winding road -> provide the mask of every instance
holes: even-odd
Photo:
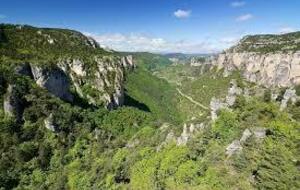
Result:
[[[196,105],[201,107],[202,108],[206,110],[209,110],[209,108],[200,103],[196,101],[191,97],[185,94],[178,88],[176,88],[176,89],[180,95],[184,97]]]

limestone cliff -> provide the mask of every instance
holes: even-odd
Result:
[[[224,74],[225,76],[229,74],[234,70],[240,70],[245,78],[249,81],[254,82],[269,87],[273,86],[282,87],[289,87],[300,83],[300,33],[290,33],[292,34],[276,35],[264,35],[248,36],[244,38],[235,46],[217,56],[213,62],[213,64],[218,66],[219,69],[224,69]]]
[[[123,85],[125,78],[125,72],[132,70],[135,66],[131,55],[124,56],[116,52],[109,52],[101,48],[95,40],[76,31],[64,29],[38,28],[25,25],[12,25],[0,24],[1,43],[0,52],[0,63],[14,69],[13,74],[27,76],[33,80],[39,86],[48,90],[49,93],[65,101],[72,103],[78,96],[90,104],[96,106],[103,106],[112,109],[122,105],[124,101],[124,89]],[[4,103],[9,113],[12,110],[11,105],[13,99],[9,98]],[[8,92],[13,90],[9,87]]]
[[[118,57],[105,56],[103,57],[94,57],[94,64],[92,68],[82,61],[78,59],[69,60],[58,63],[58,67],[64,71],[69,77],[73,86],[80,97],[87,99],[89,103],[95,105],[95,106],[103,104],[109,109],[112,109],[118,106],[123,105],[124,99],[124,87],[123,87],[125,72],[130,70],[135,67],[132,56]]]
[[[95,57],[93,65],[84,62],[78,59],[61,60],[56,64],[52,64],[49,68],[39,64],[31,64],[23,63],[18,65],[15,70],[16,74],[29,76],[35,81],[37,85],[48,90],[52,94],[63,100],[70,102],[73,102],[74,96],[71,92],[71,87],[75,87],[75,92],[82,98],[87,100],[91,104],[95,106],[103,105],[110,109],[112,109],[122,105],[124,101],[124,89],[123,87],[125,72],[135,67],[132,56],[117,57],[107,56]]]
[[[241,71],[243,75],[248,81],[257,83],[268,87],[272,86],[285,87],[292,86],[300,83],[300,50],[299,52],[279,53],[271,53],[263,54],[251,52],[235,53],[228,52],[218,55],[215,63],[219,69],[224,69],[224,75],[228,75],[232,71],[237,69]]]

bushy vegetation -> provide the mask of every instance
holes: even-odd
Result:
[[[180,125],[180,111],[176,111],[176,102],[169,97],[177,98],[174,94],[174,88],[163,80],[151,75],[148,71],[140,68],[128,76],[126,87],[131,98],[148,107],[149,111],[127,106],[111,111],[100,108],[82,108],[59,100],[38,87],[30,79],[11,77],[24,82],[17,84],[21,87],[30,86],[28,90],[21,91],[27,103],[24,112],[24,124],[16,123],[13,119],[6,116],[0,108],[0,148],[2,156],[0,162],[0,182],[2,189],[155,189],[274,189],[299,189],[299,149],[300,127],[287,113],[279,111],[279,106],[264,97],[260,99],[254,98],[246,99],[240,95],[232,111],[226,110],[221,111],[217,120],[188,142],[187,146],[178,146],[172,141],[162,146],[165,139],[170,130],[175,130],[172,126],[165,129],[159,128],[163,122],[171,122],[176,126]],[[266,129],[266,137],[262,139],[256,139],[253,135],[244,143],[242,151],[229,157],[225,153],[225,149],[232,141],[240,139],[244,130],[262,128]],[[53,117],[53,123],[57,126],[56,133],[45,128],[44,121],[51,113]],[[10,80],[4,73],[9,67],[1,66],[3,82]],[[294,119],[299,119],[297,114],[291,114]]]
[[[208,110],[203,118],[199,117],[200,122],[206,121],[206,126],[184,145],[178,146],[176,142],[177,132],[182,130],[182,125],[189,120],[197,108],[177,93],[176,88],[180,89],[208,107],[211,96],[222,98],[227,92],[231,78],[239,79],[238,84],[243,85],[237,73],[230,78],[224,78],[217,73],[207,73],[203,75],[197,70],[185,66],[167,67],[154,67],[159,74],[165,73],[167,80],[161,79],[152,74],[142,61],[136,70],[126,76],[126,105],[115,110],[109,111],[100,107],[84,106],[80,103],[72,104],[63,101],[51,95],[44,89],[39,88],[31,78],[14,74],[15,61],[7,60],[7,56],[1,56],[5,64],[0,64],[0,99],[2,104],[9,84],[15,85],[17,98],[22,99],[24,112],[21,122],[5,114],[1,105],[0,112],[0,189],[36,189],[40,190],[47,189],[130,189],[137,190],[156,189],[209,190],[238,189],[242,190],[257,189],[300,189],[300,152],[299,148],[300,136],[300,104],[290,105],[286,111],[280,111],[279,106],[270,99],[270,91],[260,98],[239,96],[231,110],[227,109],[221,110],[216,121],[207,122]],[[226,147],[234,141],[239,140],[246,129],[252,130],[252,135],[241,144],[242,149],[231,156],[226,155]],[[181,72],[181,86],[166,82],[176,77]],[[45,122],[50,116],[56,131],[45,128]],[[259,129],[265,131],[265,136],[257,138],[253,131]],[[1,28],[0,49],[7,51],[2,47],[5,34]],[[14,59],[23,59],[18,53]],[[143,59],[151,64],[152,60]]]
[[[70,57],[83,59],[86,60],[90,60],[93,56],[98,55],[105,55],[110,54],[101,48],[95,43],[80,33],[75,31],[64,29],[34,28],[36,27],[24,25],[16,25],[0,24],[0,53],[1,61],[13,60],[40,63],[48,63],[52,61],[56,61],[63,58],[70,58]]]
[[[180,112],[177,107],[178,98],[176,90],[169,84],[165,80],[157,78],[158,77],[154,76],[148,71],[142,68],[139,68],[134,71],[128,75],[126,82],[125,89],[126,87],[126,93],[131,97],[137,101],[146,105],[152,113],[156,115],[158,120],[162,119],[162,122],[171,122],[178,123],[182,121],[181,119]]]
[[[251,52],[264,53],[285,52],[291,51],[294,52],[300,50],[300,45],[299,41],[300,37],[300,32],[292,32],[294,33],[290,33],[278,35],[253,35],[244,37],[238,45],[231,48],[230,51],[234,50],[236,52]]]

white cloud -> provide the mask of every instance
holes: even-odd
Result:
[[[178,9],[178,10],[174,12],[174,16],[181,19],[182,18],[187,18],[191,16],[191,11],[190,10],[186,10]]]
[[[296,29],[289,27],[283,27],[279,29],[279,33],[283,34],[286,33],[295,32],[296,30]]]
[[[152,52],[171,52],[194,53],[214,53],[220,51],[225,47],[227,48],[229,44],[219,41],[214,42],[206,40],[207,41],[187,41],[183,40],[179,41],[169,41],[165,39],[158,37],[153,37],[141,34],[130,34],[126,35],[117,33],[113,34],[108,34],[96,35],[85,33],[85,34],[90,36],[100,43],[101,46],[118,51],[141,52],[141,51]]]
[[[244,1],[235,1],[230,4],[232,6],[230,7],[238,8],[236,7],[241,7],[245,6],[246,2]]]
[[[0,19],[5,19],[6,17],[6,15],[4,15],[0,14]]]
[[[245,14],[243,15],[242,15],[236,18],[236,21],[241,22],[249,20],[253,18],[254,16],[251,14]]]

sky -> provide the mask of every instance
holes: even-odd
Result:
[[[27,24],[40,27],[68,28],[80,31],[86,35],[94,37],[102,46],[119,51],[139,51],[160,52],[167,53],[171,52],[194,53],[214,53],[227,48],[233,45],[242,37],[246,35],[268,33],[277,34],[291,32],[300,30],[300,0],[25,0],[1,0],[0,11],[0,23]]]

